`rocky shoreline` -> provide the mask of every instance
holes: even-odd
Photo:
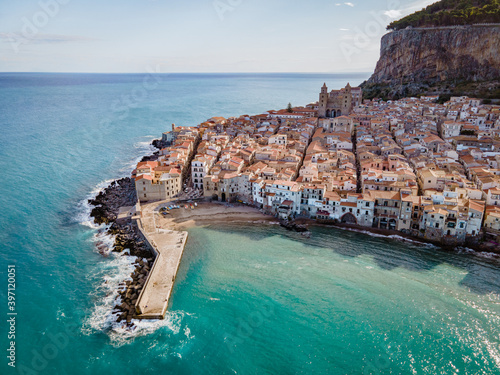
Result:
[[[98,225],[105,224],[109,226],[104,231],[109,235],[114,236],[114,243],[111,250],[112,252],[123,253],[125,249],[129,249],[124,254],[138,258],[134,264],[135,268],[134,272],[130,275],[131,280],[125,281],[119,285],[119,289],[117,303],[113,310],[113,314],[117,314],[117,322],[125,322],[129,328],[133,328],[132,320],[135,316],[135,304],[142,289],[146,281],[154,261],[154,256],[145,242],[139,235],[134,225],[130,224],[119,224],[116,220],[119,208],[123,206],[130,206],[136,204],[136,195],[134,181],[128,177],[114,181],[94,198],[87,201],[93,208],[90,215]],[[104,256],[106,246],[102,242],[95,245]]]
[[[112,182],[93,199],[88,200],[89,205],[94,207],[91,211],[90,215],[94,220],[97,225],[106,224],[110,224],[115,222],[118,214],[119,208],[125,206],[134,206],[137,200],[134,181],[129,176]]]
[[[308,230],[307,225],[303,224],[299,224],[295,221],[284,220],[280,220],[280,226],[290,231],[294,231],[300,233],[308,232]]]
[[[114,242],[111,251],[129,256],[134,256],[138,258],[134,263],[135,269],[130,275],[130,279],[121,283],[118,288],[118,297],[112,313],[117,315],[117,322],[125,322],[127,327],[133,328],[132,319],[136,318],[135,304],[144,286],[155,259],[155,255],[151,250],[134,225],[130,223],[121,224],[116,221],[120,207],[136,205],[137,199],[134,179],[126,177],[113,181],[94,198],[88,200],[89,205],[93,207],[90,214],[96,225],[104,224],[108,226],[104,231],[107,235],[114,236]],[[159,154],[159,150],[150,155],[145,155],[140,161],[156,160]],[[95,244],[101,254],[107,254],[104,242],[99,242]],[[152,145],[158,149],[166,147],[161,140],[152,140]]]
[[[469,240],[462,244],[458,245],[442,243],[438,241],[434,241],[418,236],[393,230],[368,227],[359,225],[336,222],[325,220],[318,220],[301,218],[294,221],[298,224],[307,226],[307,225],[338,228],[337,229],[353,231],[361,233],[371,233],[389,238],[392,236],[397,236],[403,240],[424,244],[432,245],[444,251],[460,252],[464,249],[470,249],[477,253],[485,253],[498,254],[500,257],[500,249],[485,243],[475,240]]]
[[[127,326],[133,328],[132,319],[134,319],[136,314],[135,305],[144,286],[154,261],[154,259],[150,256],[149,258],[139,259],[135,262],[135,269],[131,276],[132,280],[128,280],[120,284],[118,293],[120,302],[113,308],[113,314],[117,314],[117,322],[126,322]]]

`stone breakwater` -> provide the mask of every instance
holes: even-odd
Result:
[[[136,311],[135,306],[143,289],[153,264],[154,259],[152,257],[144,259],[138,259],[135,265],[135,270],[131,275],[132,280],[128,280],[119,285],[119,300],[112,313],[118,315],[117,322],[125,321],[130,326],[132,325],[131,321],[136,317]]]
[[[122,178],[122,179],[114,181],[94,198],[89,200],[89,204],[94,207],[91,211],[91,216],[96,224],[105,224],[109,226],[105,230],[108,235],[114,237],[114,243],[112,247],[112,252],[122,253],[125,249],[129,249],[128,255],[137,257],[139,259],[134,263],[135,268],[134,272],[130,275],[130,280],[125,281],[119,285],[118,297],[113,312],[117,317],[118,322],[125,321],[128,326],[132,327],[131,320],[136,317],[135,305],[146,281],[155,259],[155,255],[150,250],[148,245],[138,233],[136,227],[130,223],[124,224],[119,224],[116,220],[118,216],[119,208],[123,206],[130,206],[136,204],[136,197],[134,181],[130,178]],[[95,243],[100,253],[104,254],[105,245],[102,243]]]
[[[120,208],[134,206],[137,201],[134,179],[127,177],[113,181],[93,199],[89,199],[88,204],[93,207],[90,214],[95,224],[99,225],[103,224],[107,225],[107,229],[99,229],[114,238],[114,242],[111,251],[130,255],[139,258],[134,262],[135,270],[130,274],[130,279],[121,283],[118,288],[118,296],[112,313],[117,316],[117,322],[126,322],[126,326],[133,327],[132,319],[137,318],[136,303],[140,297],[156,259],[156,255],[145,240],[144,236],[140,234],[137,226],[130,223],[120,224],[117,220]],[[100,253],[106,255],[107,246],[102,242],[97,242],[96,246]],[[144,156],[141,161],[156,160],[159,155],[158,151],[150,155]],[[158,149],[166,146],[161,140],[152,140],[152,145]],[[125,249],[129,251],[124,253]]]

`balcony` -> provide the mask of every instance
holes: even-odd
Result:
[[[317,210],[317,215],[328,216],[331,214],[327,211],[321,210]]]
[[[389,214],[390,213],[386,214],[375,214],[375,217],[382,219],[383,218],[392,219],[396,219],[396,221],[399,217],[400,216],[393,214]]]

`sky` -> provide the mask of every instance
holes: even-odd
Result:
[[[379,56],[380,39],[386,32],[387,23],[423,8],[437,0],[351,0],[347,2],[332,0],[102,0],[0,0],[0,72],[68,72],[143,73],[155,71],[164,73],[185,72],[293,72],[326,73],[373,72]]]

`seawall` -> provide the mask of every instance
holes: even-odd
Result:
[[[135,218],[135,223],[141,236],[148,245],[156,257],[142,290],[135,305],[136,319],[163,319],[167,310],[170,299],[188,236],[188,232],[159,229],[154,225],[154,212],[146,213],[142,212],[142,217]]]

